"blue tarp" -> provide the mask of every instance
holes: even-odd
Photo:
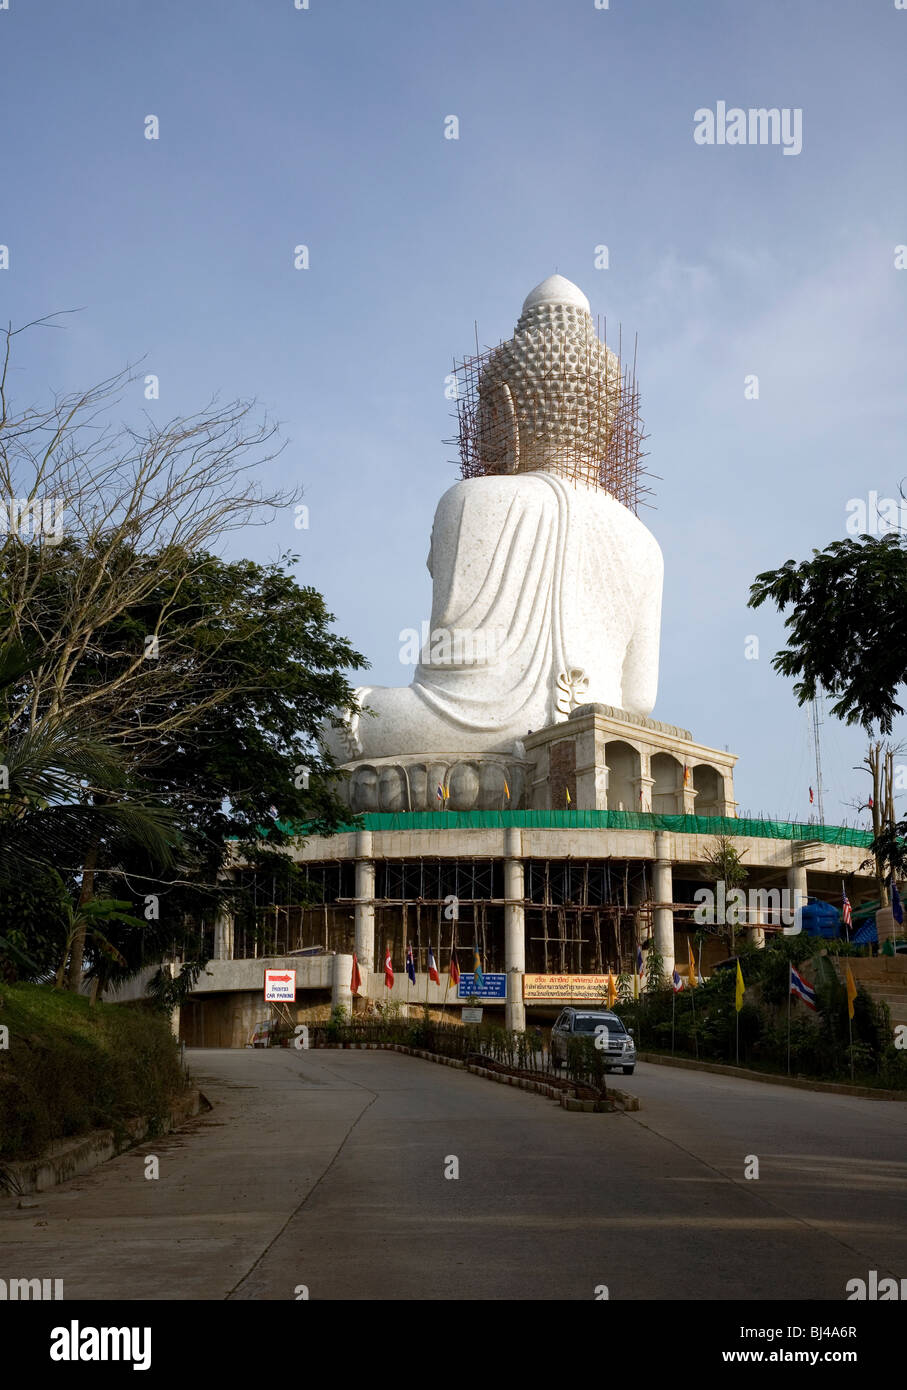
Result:
[[[873,916],[861,923],[856,929],[851,937],[851,941],[855,944],[873,944],[878,942],[878,936],[875,916]]]
[[[808,935],[831,939],[837,938],[840,934],[841,915],[838,909],[831,904],[810,897],[802,909],[802,928]]]

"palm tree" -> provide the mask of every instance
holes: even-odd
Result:
[[[101,928],[102,924],[115,923],[143,929],[145,923],[128,912],[130,902],[111,899],[92,899],[87,902],[72,904],[65,910],[66,936],[64,951],[55,978],[56,988],[62,988],[69,959],[77,939],[81,940],[83,949],[90,940],[100,953],[122,966],[128,965],[126,959]],[[100,976],[96,976],[91,998],[93,1004]]]

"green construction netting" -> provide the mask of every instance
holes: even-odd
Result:
[[[640,812],[565,809],[554,810],[387,813],[367,812],[361,816],[362,828],[372,831],[470,829],[513,827],[547,829],[580,829],[659,830],[685,834],[761,837],[792,841],[816,841],[843,846],[868,847],[872,840],[872,833],[851,828],[753,819],[683,815],[662,815]],[[279,823],[282,830],[290,831],[292,827]]]

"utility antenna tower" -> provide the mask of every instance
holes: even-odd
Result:
[[[819,691],[812,703],[812,727],[815,757],[816,775],[816,798],[818,810],[819,823],[824,826],[825,822],[820,739],[820,729],[823,723],[822,695]]]

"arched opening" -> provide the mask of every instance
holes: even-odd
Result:
[[[639,788],[637,780],[640,775],[640,756],[638,751],[630,745],[621,741],[614,741],[607,744],[605,748],[605,758],[609,773],[608,777],[607,808],[611,810],[639,811]]]
[[[663,752],[653,755],[651,762],[651,774],[654,780],[652,788],[652,808],[654,813],[665,815],[678,815],[683,813],[683,768],[679,761],[671,755]]]
[[[724,789],[723,780],[717,770],[709,765],[701,764],[694,767],[692,774],[693,786],[697,794],[695,800],[695,814],[705,816],[719,816],[724,814]]]

